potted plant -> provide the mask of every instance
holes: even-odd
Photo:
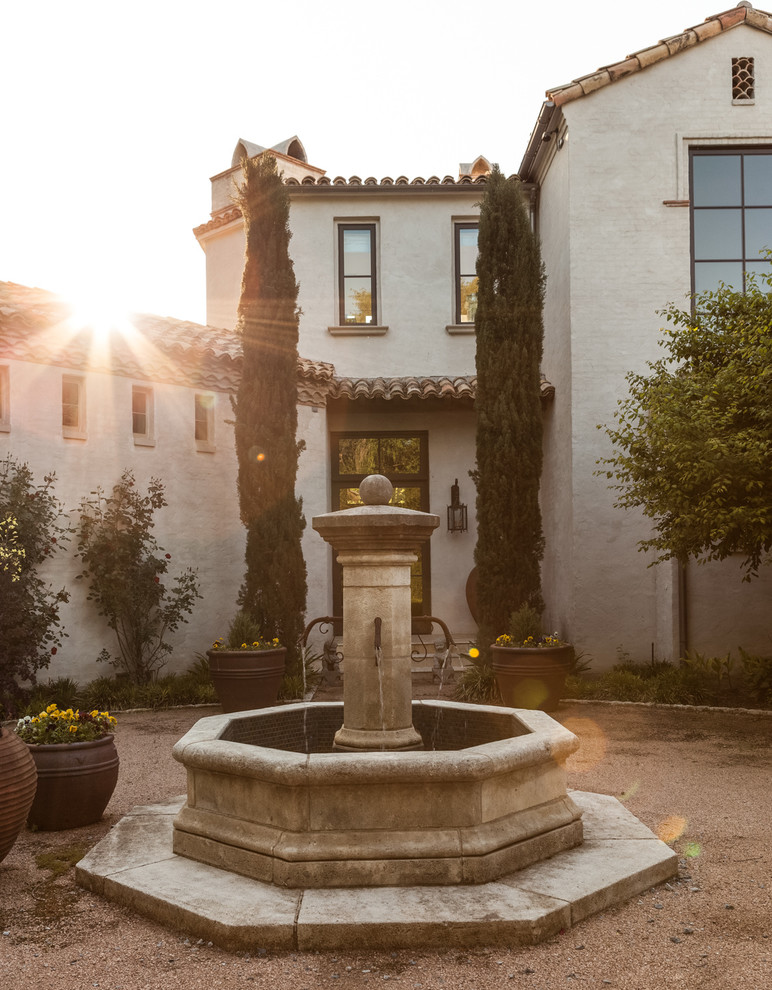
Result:
[[[37,773],[35,764],[28,748],[10,728],[4,728],[0,723],[0,862],[4,859],[14,843],[25,822],[34,797],[37,783]]]
[[[268,707],[276,704],[279,690],[285,672],[286,648],[281,646],[278,639],[264,640],[260,628],[243,610],[235,616],[226,638],[218,638],[207,652],[212,680],[224,713]]]
[[[27,819],[29,827],[45,831],[68,829],[90,824],[100,819],[111,797],[117,782],[119,762],[113,735],[116,719],[107,712],[97,711],[83,712],[69,708],[61,711],[56,704],[51,704],[37,715],[23,717],[17,722],[16,733],[26,744],[37,768],[37,789]]]
[[[557,708],[567,675],[574,661],[574,647],[561,641],[557,633],[543,634],[540,611],[529,605],[524,605],[511,615],[509,632],[499,636],[491,647],[492,667],[503,702],[507,707],[553,711]]]

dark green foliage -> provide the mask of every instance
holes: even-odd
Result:
[[[495,166],[488,180],[480,214],[477,272],[479,281],[476,317],[477,421],[475,482],[477,487],[476,511],[478,531],[475,555],[478,577],[479,642],[484,653],[497,636],[506,631],[510,613],[527,603],[542,612],[540,568],[544,545],[538,497],[542,464],[542,417],[540,399],[540,367],[543,343],[542,309],[545,279],[538,245],[516,180],[506,179]]]
[[[578,667],[566,680],[565,698],[611,700],[665,704],[710,705],[751,708],[772,706],[772,658],[752,655],[740,648],[741,666],[738,670],[731,653],[724,656],[711,656],[693,653],[675,663],[661,660],[634,662],[622,652],[623,660],[597,676],[584,676],[587,671]]]
[[[235,435],[239,468],[238,481],[241,518],[247,529],[246,572],[239,603],[261,629],[264,640],[278,639],[287,649],[287,674],[298,673],[306,598],[306,569],[300,545],[304,524],[301,501],[294,495],[300,446],[296,440],[297,412],[298,311],[296,304],[298,288],[289,251],[289,199],[271,155],[243,161],[244,184],[239,199],[245,223],[247,244],[238,321],[243,347],[243,370],[236,404]]]
[[[502,704],[501,698],[491,664],[480,661],[473,662],[462,671],[454,696],[457,700],[468,703],[492,705]]]
[[[741,658],[744,679],[749,691],[757,703],[772,707],[772,657],[748,653],[740,647],[739,651]]]
[[[43,565],[67,539],[67,531],[59,522],[62,509],[53,492],[54,474],[44,476],[42,484],[37,484],[28,465],[8,457],[0,462],[0,707],[10,713],[15,709],[22,682],[35,682],[37,672],[47,667],[60,644],[59,607],[70,598],[65,590],[54,591],[40,575]]]
[[[513,612],[509,619],[509,623],[504,631],[510,635],[515,645],[523,645],[528,639],[538,643],[542,636],[542,623],[541,612],[526,603]]]
[[[85,565],[84,572],[77,577],[90,579],[88,600],[93,600],[118,639],[119,656],[113,659],[105,649],[98,659],[108,661],[118,668],[135,684],[145,684],[156,677],[173,647],[164,638],[185,622],[199,596],[197,575],[190,567],[177,576],[172,587],[167,587],[162,580],[168,569],[171,556],[159,547],[152,532],[155,511],[166,505],[163,484],[157,479],[151,479],[145,494],[137,488],[132,472],[126,470],[108,498],[97,490],[95,499],[81,501],[78,553]]]
[[[36,714],[44,710],[52,703],[56,704],[60,710],[83,707],[80,688],[77,682],[71,678],[61,677],[43,682],[38,682],[31,690],[25,701],[25,711],[30,714]]]
[[[750,284],[744,295],[724,288],[697,297],[693,313],[670,307],[663,312],[670,323],[660,342],[666,356],[648,366],[648,374],[628,373],[629,396],[618,404],[615,426],[605,428],[615,447],[614,455],[599,462],[618,493],[617,507],[640,507],[653,522],[655,535],[639,543],[639,548],[656,552],[656,560],[696,558],[699,562],[743,554],[746,580],[756,575],[772,549],[772,297],[771,286]]]

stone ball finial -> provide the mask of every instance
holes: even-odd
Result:
[[[393,495],[394,490],[390,481],[384,475],[374,474],[366,477],[362,482],[359,488],[359,493],[363,503],[367,505],[388,505]]]

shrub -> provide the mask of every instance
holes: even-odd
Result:
[[[79,577],[90,579],[88,599],[95,601],[100,614],[106,617],[108,625],[116,633],[119,655],[114,658],[104,649],[98,659],[108,661],[136,684],[145,684],[157,676],[172,648],[164,638],[186,620],[199,596],[197,575],[190,567],[177,576],[172,587],[167,587],[161,579],[168,569],[171,556],[159,547],[152,533],[155,511],[167,504],[162,482],[151,478],[145,495],[136,486],[132,472],[126,470],[108,498],[98,489],[95,499],[81,501],[78,552],[86,567]]]
[[[748,688],[757,702],[764,705],[772,705],[772,657],[766,657],[750,654],[741,648],[739,649],[743,670],[743,676]]]
[[[470,666],[466,667],[462,672],[455,693],[455,698],[460,701],[470,703],[494,705],[502,703],[492,666],[476,658]]]
[[[18,705],[23,681],[35,683],[38,671],[47,667],[61,642],[59,607],[70,598],[65,589],[56,591],[46,584],[40,573],[45,562],[66,542],[68,531],[60,522],[63,508],[53,492],[55,477],[53,473],[45,476],[41,484],[36,483],[29,466],[11,458],[0,461],[0,705],[10,713]]]

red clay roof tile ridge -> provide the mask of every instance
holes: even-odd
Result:
[[[702,24],[688,28],[676,35],[663,39],[659,43],[637,51],[620,61],[600,68],[594,72],[579,77],[568,83],[547,90],[545,97],[557,106],[561,106],[587,95],[633,73],[681,52],[742,23],[772,34],[772,14],[754,8],[744,0],[738,6],[707,18]]]

